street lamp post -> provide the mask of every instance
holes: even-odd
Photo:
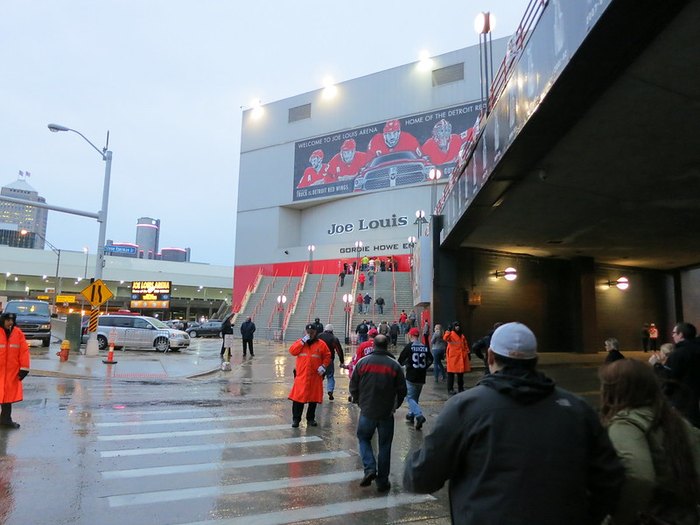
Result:
[[[355,270],[355,273],[359,275],[360,270],[361,272],[360,261],[360,253],[363,247],[363,242],[361,241],[357,241],[356,240],[355,245],[357,256],[357,266]]]
[[[83,246],[83,251],[85,254],[85,262],[84,275],[84,279],[87,279],[87,272],[88,262],[89,256],[88,258],[89,250],[89,249],[86,245],[84,248]]]
[[[307,246],[307,247],[309,254],[309,273],[313,275],[313,254],[316,248],[315,245],[311,244]]]
[[[283,318],[284,306],[288,298],[284,295],[279,295],[276,300],[278,305],[277,309],[279,315],[278,328],[280,341],[283,341],[283,335],[282,330]]]
[[[107,132],[107,136],[106,143],[102,150],[97,147],[79,131],[57,124],[53,123],[48,125],[48,129],[52,132],[67,131],[75,133],[85,140],[101,157],[105,164],[105,170],[104,177],[101,209],[98,214],[99,229],[97,246],[96,251],[96,263],[94,279],[98,280],[102,278],[105,261],[104,258],[104,249],[106,238],[106,230],[108,211],[112,156],[112,151],[108,150],[109,132]],[[86,348],[86,356],[98,356],[98,346],[96,330],[97,324],[98,308],[93,307],[91,312],[90,321],[88,325],[89,339]]]
[[[350,343],[349,337],[349,333],[350,313],[354,299],[352,293],[344,294],[342,298],[345,305],[344,307],[345,315],[345,343],[346,345]]]
[[[492,38],[491,32],[494,30],[496,21],[494,15],[489,12],[481,12],[476,17],[474,23],[474,28],[479,37],[479,53],[480,65],[481,87],[482,110],[487,116],[490,112],[490,94],[491,84],[493,80],[493,61]]]
[[[42,235],[35,231],[34,234],[40,237],[49,247],[57,256],[56,272],[55,277],[54,288],[53,305],[54,313],[57,313],[56,309],[57,307],[57,297],[60,293],[59,272],[60,268],[61,250],[57,248],[51,243]],[[23,229],[19,231],[21,236],[25,236],[29,233],[27,229]]]
[[[437,190],[437,184],[438,180],[442,177],[442,171],[437,168],[431,168],[428,175],[429,180],[432,182],[431,187],[431,216],[434,212],[436,204]]]
[[[416,219],[413,223],[417,225],[417,237],[420,238],[421,236],[421,230],[423,225],[428,223],[427,219],[425,219],[426,212],[423,210],[417,210],[415,213]]]

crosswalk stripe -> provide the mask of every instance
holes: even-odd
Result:
[[[181,474],[235,468],[243,468],[317,461],[350,457],[350,454],[344,451],[338,451],[290,456],[283,456],[219,462],[144,468],[106,471],[101,472],[103,479],[121,479],[163,475]]]
[[[239,433],[288,429],[291,427],[287,424],[270,425],[247,427],[216,429],[210,429],[186,431],[160,432],[154,433],[126,434],[97,436],[97,441],[123,441],[145,439],[168,438],[194,436],[215,435],[233,433]]]
[[[239,448],[269,446],[299,443],[319,442],[323,440],[317,436],[302,436],[300,437],[261,440],[257,440],[229,443],[220,443],[197,445],[189,445],[165,447],[159,447],[132,449],[101,451],[100,456],[104,458],[116,457],[137,456],[146,455],[205,451],[212,450],[222,450],[232,448]]]
[[[199,487],[148,492],[115,496],[108,496],[109,507],[118,507],[143,504],[160,503],[207,497],[217,497],[225,495],[234,495],[308,486],[326,484],[347,482],[361,479],[364,471],[354,471],[320,475],[276,479],[267,481],[243,483],[235,485]]]
[[[233,411],[237,412],[242,411],[257,410],[251,407],[221,406],[197,406],[197,407],[177,409],[157,410],[148,410],[132,411],[127,408],[112,409],[108,411],[93,412],[93,416],[104,417],[125,416],[154,415],[184,413],[219,410],[225,410],[226,412]]]
[[[236,421],[250,419],[262,419],[270,417],[268,414],[252,414],[250,415],[215,417],[190,418],[182,419],[166,419],[160,420],[138,421],[107,422],[99,423],[95,423],[95,426],[104,428],[109,427],[141,426],[190,423],[218,422],[223,421]]]
[[[265,525],[288,524],[302,521],[306,522],[339,516],[389,508],[435,500],[434,496],[426,495],[400,494],[394,496],[388,496],[317,506],[285,510],[281,511],[220,520],[209,520],[189,523],[184,525]]]

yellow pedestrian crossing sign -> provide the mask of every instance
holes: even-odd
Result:
[[[94,307],[98,307],[112,298],[113,294],[101,279],[97,279],[81,291],[82,296]]]

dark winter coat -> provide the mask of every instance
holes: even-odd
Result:
[[[251,340],[253,339],[256,328],[255,324],[251,321],[246,321],[242,324],[240,328],[242,339]]]
[[[470,525],[495,523],[513,525],[598,525],[606,514],[614,510],[624,478],[623,468],[594,410],[582,399],[556,386],[551,380],[534,371],[504,369],[483,378],[477,386],[453,397],[444,406],[431,433],[424,437],[423,447],[408,457],[405,464],[404,487],[411,492],[430,493],[437,491],[448,481],[452,523]]]
[[[350,393],[355,403],[359,404],[363,416],[370,419],[380,420],[390,417],[398,407],[402,404],[407,392],[405,377],[401,367],[390,353],[382,350],[377,350],[359,360],[354,369],[350,382]]]

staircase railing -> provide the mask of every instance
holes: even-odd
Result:
[[[280,295],[286,295],[287,292],[290,286],[292,278],[292,277],[291,273],[287,281],[280,292]],[[268,330],[271,330],[274,319],[274,316],[276,312],[276,310],[273,304],[273,308],[270,314],[270,316],[268,320],[268,327],[267,325]]]
[[[255,317],[260,311],[265,303],[268,294],[271,288],[274,287],[274,284],[277,277],[277,270],[274,274],[271,280],[266,287],[259,302],[256,304],[255,308],[251,314],[251,318],[255,319]]]
[[[393,302],[393,319],[396,320],[398,319],[397,295],[396,292],[396,281],[395,276],[396,272],[393,271],[391,272],[392,276],[392,280]]]
[[[329,309],[328,318],[328,322],[330,322],[333,317],[333,313],[338,290],[339,286],[340,278],[339,275],[336,279],[335,287],[333,292]]]
[[[309,311],[307,315],[307,324],[311,321],[312,312],[314,312],[319,292],[322,286],[323,280],[324,275],[322,274],[317,284],[313,298],[311,303],[309,307]]]
[[[293,297],[288,308],[284,317],[282,328],[283,334],[283,341],[285,333],[286,334],[289,322],[291,317],[295,312],[299,297],[305,286],[307,275],[308,277],[308,265],[306,265],[303,270],[302,276],[298,283]]]
[[[253,282],[249,284],[243,297],[240,304],[238,311],[233,315],[232,324],[236,322],[239,314],[245,310],[249,301],[251,296],[256,292],[262,279],[262,269],[260,269],[257,274]]]

